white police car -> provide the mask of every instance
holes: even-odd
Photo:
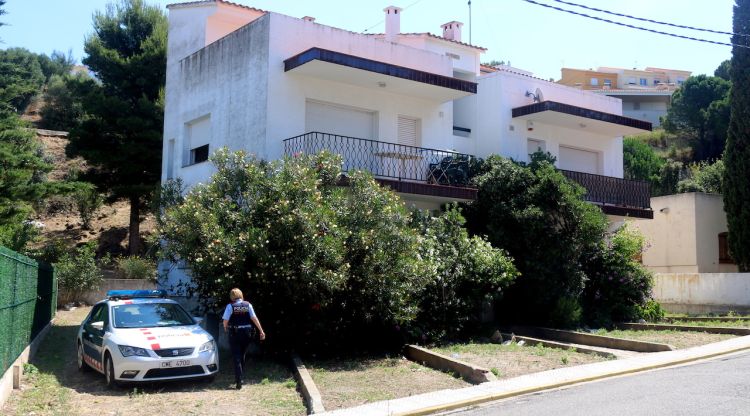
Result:
[[[192,317],[176,302],[166,298],[166,292],[158,290],[140,290],[134,291],[120,290],[107,292],[107,299],[96,303],[80,327],[77,337],[77,363],[80,370],[86,370],[90,367],[105,375],[107,385],[112,386],[127,382],[141,382],[203,377],[212,379],[218,371],[219,356],[216,343],[211,335],[199,326],[197,319]]]

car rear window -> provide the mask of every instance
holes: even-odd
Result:
[[[113,323],[116,328],[165,327],[171,326],[194,325],[195,323],[191,316],[179,305],[174,303],[136,303],[132,304],[112,306],[113,316]]]

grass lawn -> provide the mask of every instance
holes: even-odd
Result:
[[[702,345],[725,340],[736,337],[734,335],[724,334],[712,334],[701,332],[694,332],[671,330],[612,330],[600,329],[594,334],[626,339],[659,343],[671,345],[679,349]]]
[[[350,407],[372,402],[393,399],[438,390],[471,386],[459,378],[425,367],[402,358],[371,357],[369,358],[351,358],[331,360],[302,360],[320,391],[325,409],[329,410]]]
[[[112,390],[107,389],[102,375],[94,371],[80,373],[76,367],[75,338],[79,324],[91,308],[79,308],[73,311],[58,311],[54,325],[43,341],[23,380],[21,390],[15,392],[0,411],[1,415],[143,415],[147,414],[176,415],[254,414],[273,415],[304,415],[306,411],[291,373],[286,366],[270,360],[251,361],[247,387],[239,391],[231,389],[234,377],[229,352],[221,351],[220,372],[213,383],[202,381],[179,381],[167,383],[144,384]]]
[[[690,321],[684,320],[679,320],[679,317],[672,320],[664,323],[665,324],[681,325],[688,326],[711,327],[727,327],[750,328],[750,320],[738,320],[728,321],[710,320]]]
[[[608,360],[602,356],[581,353],[570,350],[546,347],[542,345],[529,346],[512,343],[507,345],[480,343],[455,344],[446,346],[431,348],[432,350],[463,361],[489,369],[499,378],[510,378],[522,375],[565,367],[591,363]]]

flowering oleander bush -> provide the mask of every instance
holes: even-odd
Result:
[[[241,287],[258,312],[271,342],[290,348],[320,347],[355,340],[392,335],[393,329],[411,322],[417,314],[416,296],[427,281],[425,264],[418,259],[421,237],[410,225],[410,216],[395,194],[379,185],[368,175],[356,172],[347,177],[341,176],[341,158],[328,153],[311,156],[302,155],[271,163],[259,161],[242,152],[231,153],[221,148],[211,158],[218,170],[209,183],[194,187],[180,204],[164,207],[161,222],[161,234],[165,242],[163,254],[168,258],[187,261],[194,278],[190,291],[202,299],[206,307],[217,311],[226,302],[229,288]]]

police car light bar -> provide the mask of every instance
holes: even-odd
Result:
[[[165,290],[111,290],[107,292],[106,297],[111,300],[120,299],[147,298],[166,298],[167,294]]]

